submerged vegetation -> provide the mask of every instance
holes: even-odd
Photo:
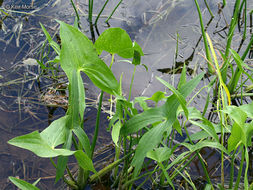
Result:
[[[56,182],[61,179],[72,189],[83,190],[87,184],[99,181],[105,175],[110,173],[113,180],[111,188],[120,189],[140,189],[146,183],[150,182],[154,188],[167,187],[178,190],[180,186],[176,180],[180,178],[184,182],[183,186],[187,189],[199,189],[190,175],[189,169],[192,162],[197,159],[200,163],[204,174],[203,179],[203,189],[253,189],[253,180],[249,176],[249,168],[252,168],[252,160],[250,159],[252,148],[253,122],[253,103],[245,101],[245,97],[252,97],[252,65],[244,62],[253,44],[253,34],[247,42],[246,32],[243,32],[244,43],[248,44],[241,57],[231,46],[235,28],[240,21],[239,16],[245,6],[245,15],[247,15],[247,1],[236,0],[227,38],[227,43],[225,49],[216,49],[204,26],[200,9],[197,0],[195,2],[199,16],[201,28],[205,49],[208,72],[202,72],[187,81],[187,65],[182,65],[180,78],[176,87],[159,77],[155,78],[173,93],[169,96],[163,91],[154,92],[150,98],[142,96],[131,98],[132,86],[134,82],[136,67],[145,66],[141,63],[141,59],[144,54],[141,46],[130,38],[126,31],[120,28],[110,28],[106,30],[95,40],[94,28],[97,24],[99,17],[108,2],[107,0],[94,23],[92,19],[93,1],[89,0],[89,21],[91,33],[91,41],[81,30],[78,13],[72,0],[71,1],[77,16],[73,27],[61,21],[57,21],[60,25],[60,45],[54,41],[43,25],[41,25],[49,44],[56,53],[55,59],[48,62],[50,66],[43,64],[43,58],[37,61],[43,71],[51,70],[53,74],[57,74],[52,65],[59,62],[68,79],[68,103],[66,115],[54,121],[45,129],[41,132],[37,131],[21,136],[16,137],[8,141],[9,144],[31,151],[39,157],[49,158],[56,170]],[[94,154],[100,123],[100,115],[102,108],[104,92],[110,94],[110,122],[108,127],[115,147],[115,157],[112,163],[98,171],[94,168]],[[101,90],[97,111],[96,124],[93,139],[89,139],[83,127],[85,122],[84,113],[86,108],[85,91],[83,83],[82,72],[86,74],[95,86]],[[125,98],[122,91],[122,75],[118,81],[111,70],[116,56],[123,58],[135,66],[134,67],[128,94]],[[219,180],[215,181],[211,179],[207,163],[201,153],[204,148],[216,149],[219,154],[221,163]],[[38,189],[36,185],[39,180],[31,184],[18,178],[10,177],[11,181],[21,189]],[[190,105],[203,91],[207,92],[204,111]],[[68,160],[70,156],[74,156],[79,167],[77,177],[68,169]],[[109,68],[100,57],[103,52],[107,52],[111,57]],[[214,121],[206,116],[209,105],[213,108],[212,113],[218,115]],[[225,177],[224,160],[230,161],[229,177]],[[194,91],[208,75],[209,83],[203,86],[196,92]],[[191,135],[188,125],[201,129],[197,132]],[[176,141],[176,135],[181,135],[184,139],[180,142]],[[113,13],[122,1],[120,1],[106,21],[108,23]],[[154,102],[155,106],[149,106],[148,101]],[[222,56],[222,61],[218,60],[217,55]],[[211,17],[213,17],[212,11],[208,7]],[[245,30],[247,22],[244,20]],[[227,1],[223,0],[224,7]]]

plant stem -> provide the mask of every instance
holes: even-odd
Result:
[[[93,25],[92,19],[93,13],[93,0],[89,0],[89,17],[88,17],[90,29],[91,34],[92,42],[95,43],[95,35]]]
[[[102,169],[97,173],[92,175],[91,177],[90,175],[90,182],[94,182],[96,179],[100,178],[110,171],[115,167],[121,163],[123,161],[129,157],[133,152],[132,150],[131,152],[130,152],[126,155],[120,159],[114,162]]]
[[[104,92],[102,90],[100,95],[99,102],[97,113],[96,122],[96,124],[94,134],[93,141],[92,139],[91,152],[91,159],[93,158],[93,154],[94,152],[97,139],[99,129],[100,121],[101,110],[102,106],[103,96]],[[111,59],[110,70],[114,61],[114,54],[112,54],[112,61]]]
[[[243,148],[241,156],[241,160],[240,167],[238,173],[237,179],[236,182],[234,189],[235,190],[237,190],[239,186],[240,181],[242,173],[243,166],[245,154],[245,148]]]
[[[230,175],[229,189],[232,189],[233,185],[234,175],[234,162],[235,158],[236,150],[234,150],[231,161],[230,174]]]
[[[209,63],[211,63],[212,63],[211,54],[208,47],[208,44],[206,36],[205,29],[203,23],[203,21],[201,11],[197,0],[193,0],[195,1],[195,5],[196,5],[199,17],[199,18],[201,29],[203,39],[206,53],[206,57]],[[210,65],[211,64],[208,64],[208,71],[212,73],[216,72],[213,69]]]
[[[226,6],[226,0],[223,0],[223,6],[222,4],[223,8]]]
[[[80,18],[78,12],[74,3],[73,0],[70,0],[75,12],[77,20],[78,26],[79,29],[80,27]]]
[[[230,26],[227,39],[225,54],[225,63],[223,67],[222,74],[223,81],[226,83],[227,75],[228,61],[230,60],[228,59],[229,53],[229,49],[230,49],[233,37],[235,28],[236,26],[237,20],[238,22],[238,17],[240,5],[240,0],[236,0],[233,16],[230,23]]]
[[[99,20],[100,16],[104,10],[104,9],[109,1],[110,0],[106,0],[106,1],[103,6],[98,15],[95,21],[94,25],[97,26],[98,18]]]
[[[105,23],[107,23],[107,25],[109,21],[112,16],[116,10],[122,2],[124,0],[120,0],[119,2],[113,10],[107,19],[106,19]]]
[[[133,83],[134,78],[136,70],[136,64],[134,67],[134,70],[132,75],[130,87],[128,100],[129,102],[131,98],[131,95]]]
[[[212,18],[214,17],[214,16],[206,0],[204,0],[206,6]]]
[[[198,157],[200,161],[201,165],[203,169],[208,183],[211,185],[212,189],[214,189],[209,176],[208,173],[208,172],[204,163],[201,156],[200,157],[199,151],[200,150],[196,151]],[[187,129],[185,124],[184,127],[184,128],[187,136],[191,144],[194,145],[194,144],[191,139]]]

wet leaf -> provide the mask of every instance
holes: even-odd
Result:
[[[40,189],[29,183],[23,180],[13,177],[9,177],[10,181],[14,184],[19,188],[22,190],[40,190]]]

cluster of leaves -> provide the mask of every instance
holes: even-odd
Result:
[[[150,178],[155,172],[159,174],[160,185],[169,185],[175,190],[173,181],[177,175],[181,175],[195,190],[196,188],[187,172],[186,167],[196,155],[200,158],[204,172],[206,170],[206,166],[199,152],[204,146],[217,149],[231,157],[235,155],[238,149],[243,150],[243,157],[242,162],[246,161],[245,178],[245,189],[248,189],[247,172],[249,164],[248,146],[252,146],[251,139],[253,131],[253,122],[249,120],[253,118],[253,103],[238,107],[226,105],[225,100],[220,111],[224,120],[217,125],[208,120],[196,108],[190,107],[186,100],[203,78],[204,72],[189,81],[186,80],[186,67],[183,68],[177,89],[159,77],[156,78],[174,94],[167,97],[164,92],[155,92],[152,97],[137,97],[130,102],[131,91],[128,99],[122,96],[121,83],[117,81],[109,67],[98,57],[104,50],[112,55],[112,63],[116,54],[124,58],[132,58],[132,64],[136,66],[140,65],[143,54],[141,47],[135,42],[133,42],[125,31],[119,28],[111,28],[102,33],[94,44],[82,33],[78,29],[59,21],[60,25],[61,48],[51,38],[44,28],[43,29],[50,44],[58,55],[61,65],[69,80],[69,105],[66,115],[55,121],[42,132],[35,131],[29,134],[13,138],[8,143],[31,151],[40,157],[52,158],[57,156],[57,165],[51,160],[56,167],[56,181],[62,178],[73,189],[82,189],[89,180],[94,181],[106,173],[114,169],[115,184],[122,188],[131,188],[134,181],[142,177]],[[112,133],[112,139],[115,144],[115,160],[112,164],[97,172],[93,166],[92,157],[93,152],[91,143],[83,129],[85,102],[85,92],[81,72],[84,72],[97,87],[115,97],[116,109],[109,125]],[[65,179],[64,175],[70,155],[74,155],[78,163],[80,172],[78,178],[74,179],[69,171],[69,179]],[[10,178],[20,189],[39,189],[34,185],[12,177]],[[173,140],[175,132],[182,134],[183,127],[188,137],[184,142],[174,145]],[[187,122],[200,128],[200,132],[190,136],[186,127]],[[228,134],[229,138],[226,147],[219,138],[220,134]],[[179,146],[185,147],[187,150],[178,155],[176,151]],[[151,100],[156,103],[156,107],[148,107],[146,100]],[[185,120],[180,125],[179,115],[184,115]],[[207,172],[205,172],[208,183],[212,187],[210,179]],[[136,105],[142,106],[143,112],[139,113]],[[118,165],[123,162],[123,169],[118,171]],[[146,170],[148,164],[154,165],[152,169]],[[237,59],[242,62],[239,56],[232,51]],[[223,82],[221,90],[227,89]],[[158,102],[163,102],[162,106],[158,106]],[[145,158],[151,161],[144,162]],[[95,173],[90,176],[90,172]],[[71,146],[74,145],[75,151]]]

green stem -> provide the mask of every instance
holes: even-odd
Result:
[[[78,12],[74,3],[73,0],[70,0],[75,12],[77,20],[78,26],[80,29],[80,18]]]
[[[234,150],[231,160],[230,172],[230,176],[229,189],[232,189],[233,185],[234,175],[234,162],[235,158],[236,150]]]
[[[136,64],[134,67],[134,70],[132,75],[130,87],[129,94],[128,101],[130,101],[131,97],[132,88],[135,74],[136,70]]]
[[[214,17],[214,16],[206,0],[204,0],[206,6],[212,18]]]
[[[210,178],[208,174],[208,172],[205,165],[203,160],[202,159],[202,158],[199,153],[199,149],[198,151],[196,151],[198,157],[200,161],[201,165],[203,169],[208,183],[211,185],[212,189],[214,189],[214,188],[211,182]],[[184,127],[184,128],[187,136],[191,144],[194,145],[194,144],[191,139],[187,129],[185,124]]]
[[[199,5],[197,0],[193,0],[195,1],[195,5],[196,5],[199,17],[199,18],[201,29],[203,39],[206,53],[206,57],[209,63],[212,63],[211,54],[208,47],[208,43],[207,40],[204,26],[201,12]],[[211,64],[208,64],[208,68],[209,72],[214,73],[215,71],[213,69],[210,65]]]
[[[226,0],[223,0],[223,9],[226,5]]]
[[[242,75],[242,70],[241,72],[238,66],[237,67],[235,73],[231,80],[229,82],[228,86],[230,93],[234,93],[235,91],[235,89],[237,85],[240,78],[241,73]],[[242,61],[244,61],[250,49],[253,44],[253,35],[252,33],[250,41],[246,49],[241,58]]]
[[[113,10],[107,19],[106,19],[105,23],[107,23],[107,25],[109,21],[112,16],[116,10],[122,2],[124,0],[120,0],[119,2]]]
[[[90,175],[90,182],[93,182],[98,179],[102,177],[107,173],[112,170],[112,169],[118,165],[123,161],[129,157],[133,152],[134,151],[130,152],[126,155],[120,159],[114,162],[102,169],[98,172],[97,173],[92,175],[91,177]]]
[[[245,3],[244,8],[244,27],[243,40],[247,39],[246,38],[247,26],[247,0],[244,0],[244,5]]]
[[[241,160],[240,167],[239,169],[237,178],[236,183],[234,189],[235,190],[237,190],[239,186],[240,180],[242,176],[241,177],[242,173],[244,160],[245,154],[245,149],[243,148],[241,156]]]
[[[98,18],[99,20],[100,16],[104,10],[104,9],[109,1],[110,0],[106,0],[106,1],[103,6],[98,15],[95,21],[94,25],[97,26]]]
[[[223,81],[226,83],[227,75],[227,71],[229,59],[228,60],[229,53],[229,49],[230,49],[233,37],[235,28],[238,20],[238,17],[240,5],[240,0],[236,0],[233,16],[230,23],[230,26],[227,39],[225,54],[225,63],[223,67],[222,74]]]
[[[93,158],[93,155],[95,148],[98,134],[100,122],[100,118],[102,105],[103,97],[104,92],[102,90],[100,95],[99,102],[97,113],[96,122],[96,124],[94,134],[93,141],[92,139],[91,152],[91,158]],[[112,54],[112,61],[111,59],[110,70],[114,61],[114,54]]]

